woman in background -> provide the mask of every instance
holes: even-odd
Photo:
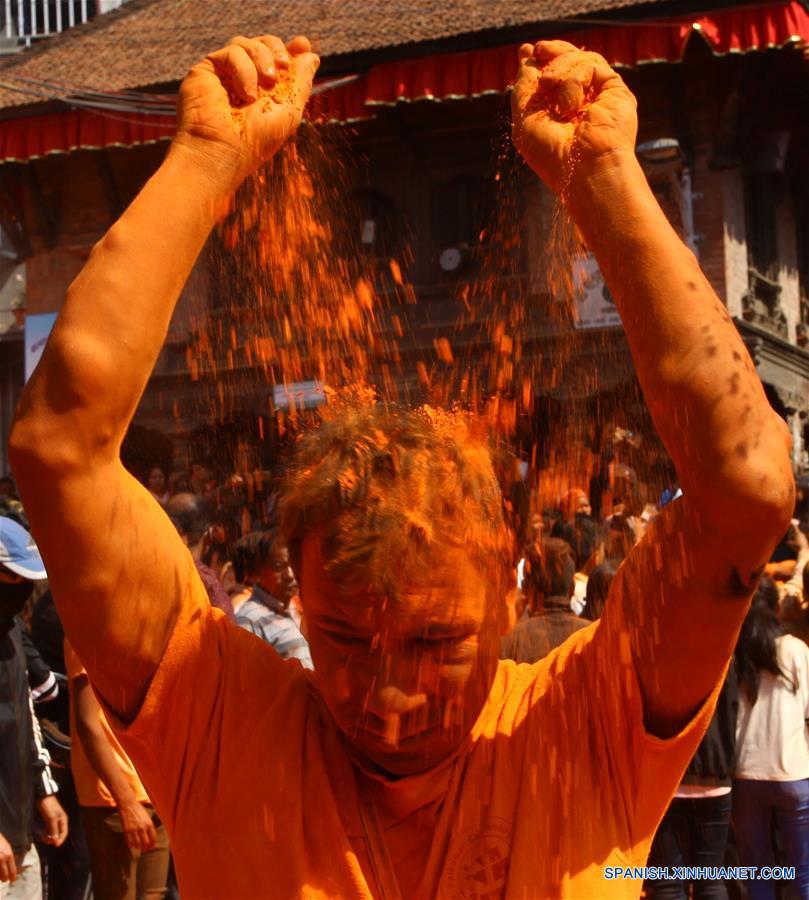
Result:
[[[741,631],[736,650],[736,663],[740,687],[737,733],[737,759],[733,789],[733,821],[742,865],[764,867],[776,864],[772,832],[775,826],[784,854],[783,864],[796,868],[795,886],[799,897],[809,899],[809,690],[809,647],[797,638],[783,632],[777,617],[778,591],[773,581],[763,576]],[[776,897],[773,882],[757,880],[748,883],[751,900]]]

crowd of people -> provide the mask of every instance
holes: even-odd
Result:
[[[166,830],[90,687],[85,668],[66,639],[47,585],[46,572],[26,530],[28,522],[9,477],[0,504],[0,577],[15,607],[4,605],[5,729],[1,748],[0,881],[18,885],[0,896],[62,900],[84,900],[91,889],[97,900],[177,896]],[[806,521],[795,519],[761,579],[728,670],[712,721],[663,819],[652,846],[650,865],[659,866],[795,865],[797,886],[783,897],[805,897],[809,888],[809,531]],[[193,557],[211,603],[236,624],[271,645],[279,655],[313,669],[294,571],[273,517],[275,491],[267,489],[257,498],[236,475],[220,483],[199,463],[168,481],[151,470],[145,484],[164,508]],[[509,597],[510,627],[501,639],[501,658],[533,664],[602,616],[615,573],[659,509],[678,495],[670,489],[636,516],[619,502],[608,517],[594,518],[586,491],[570,490],[557,507],[534,512],[525,531],[527,538],[514,572],[516,589]],[[708,878],[690,885],[677,878],[646,883],[649,898],[718,898],[738,895],[739,886]],[[771,886],[756,885],[750,897],[772,897]],[[246,522],[267,526],[239,534]],[[797,513],[805,513],[802,488]]]

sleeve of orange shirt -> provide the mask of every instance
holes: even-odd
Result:
[[[630,632],[625,617],[625,602],[635,598],[614,595],[608,600],[609,615],[605,614],[599,622],[590,648],[591,662],[585,664],[582,675],[593,703],[597,725],[604,739],[603,752],[610,762],[612,789],[617,791],[626,814],[634,852],[633,864],[644,865],[655,832],[676,789],[711,720],[729,659],[726,655],[723,670],[713,690],[676,733],[661,738],[653,733],[645,719],[646,703],[633,652]],[[676,645],[681,636],[677,634],[668,636]]]
[[[227,789],[227,779],[240,762],[246,742],[259,731],[280,742],[291,715],[284,706],[294,693],[296,709],[303,709],[300,692],[306,690],[303,671],[297,662],[284,662],[271,647],[238,627],[232,626],[222,612],[211,608],[204,588],[190,559],[179,614],[164,654],[134,721],[124,724],[100,697],[102,705],[119,741],[136,766],[151,800],[171,832],[179,816],[186,822],[197,814],[188,807],[196,802],[204,805]]]
[[[523,783],[528,809],[536,809],[540,819],[552,809],[562,822],[534,834],[533,857],[525,850],[526,858],[554,859],[556,868],[570,878],[570,896],[605,896],[603,865],[645,865],[655,831],[710,721],[722,680],[686,723],[673,735],[661,739],[650,731],[644,719],[644,699],[627,627],[623,617],[623,599],[613,594],[609,601],[611,615],[576,633],[544,659],[530,667],[532,681],[528,703],[516,715],[512,738],[517,749],[524,748],[525,758],[512,764],[512,770],[529,774]],[[518,854],[512,856],[512,866],[521,865]],[[536,876],[525,871],[527,884]],[[520,743],[520,731],[527,736]]]

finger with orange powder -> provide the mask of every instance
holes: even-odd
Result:
[[[232,38],[228,46],[238,47],[242,49],[254,64],[258,78],[258,84],[265,87],[271,87],[276,83],[278,75],[275,55],[273,51],[273,47],[267,44],[261,39],[250,39],[240,36]],[[283,68],[279,59],[278,68]],[[282,44],[281,49],[287,54]]]
[[[277,37],[266,35],[256,38],[236,37],[225,47],[212,53],[192,68],[181,86],[178,97],[178,127],[174,144],[190,150],[201,159],[206,169],[232,180],[233,189],[256,168],[273,156],[283,143],[293,135],[300,123],[319,61],[306,38],[297,37],[286,45]]]

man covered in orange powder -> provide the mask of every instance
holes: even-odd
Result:
[[[203,244],[241,181],[293,135],[318,62],[305,39],[237,39],[193,68],[180,90],[178,132],[162,166],[96,248],[73,286],[20,407],[9,449],[68,637],[170,834],[183,897],[637,897],[641,882],[605,877],[605,868],[644,864],[653,833],[707,724],[757,576],[791,517],[793,491],[787,430],[768,405],[750,359],[723,305],[655,202],[635,157],[636,116],[633,96],[601,57],[555,41],[522,46],[513,98],[513,140],[532,168],[563,197],[615,296],[649,407],[677,468],[685,497],[667,507],[615,577],[604,616],[534,666],[497,661],[509,559],[499,491],[483,438],[473,423],[425,410],[400,413],[361,409],[335,416],[305,442],[285,495],[282,524],[298,565],[315,673],[307,673],[211,609],[190,555],[156,501],[121,467],[119,447],[161,346],[177,296]]]

